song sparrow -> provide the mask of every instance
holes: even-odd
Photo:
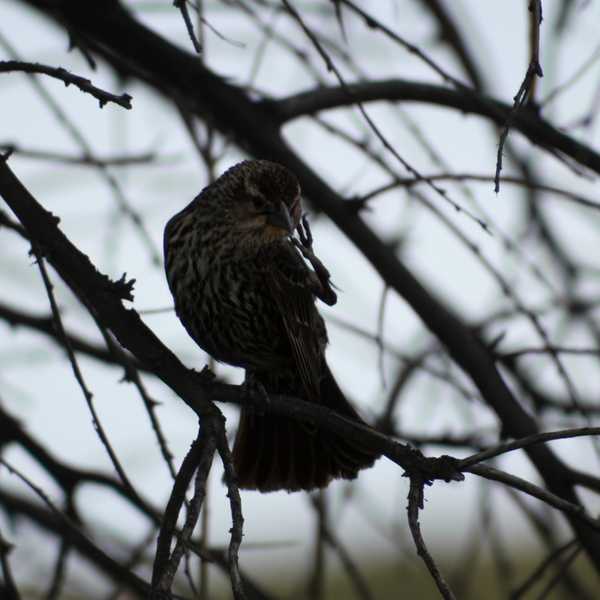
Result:
[[[302,212],[299,181],[289,170],[279,164],[262,160],[250,160],[237,164],[208,186],[185,208],[170,219],[165,228],[164,243],[166,273],[179,319],[197,344],[217,360],[244,368],[247,379],[262,387],[268,393],[283,394],[322,404],[351,419],[361,419],[341,392],[325,361],[326,327],[315,306],[316,297],[332,305],[337,300],[322,273],[318,274],[308,266],[291,237],[300,222]],[[256,412],[242,406],[241,418],[233,451],[234,466],[240,487],[264,492],[283,489],[290,491],[324,487],[334,478],[354,479],[360,469],[371,466],[377,455],[354,442],[320,429],[285,418]]]

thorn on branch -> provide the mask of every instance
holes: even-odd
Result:
[[[199,381],[203,384],[210,384],[216,380],[216,376],[214,372],[210,369],[208,365],[205,365],[202,370],[198,374]]]
[[[7,147],[5,151],[0,151],[0,161],[5,162],[7,162],[15,150],[14,147]]]
[[[120,279],[116,281],[110,281],[110,287],[112,291],[118,295],[118,297],[124,300],[132,301],[134,300],[133,291],[134,285],[137,279],[133,278],[128,280],[126,279],[127,275],[124,272]]]
[[[368,204],[369,199],[364,197],[359,196],[355,196],[346,199],[344,203],[344,208],[346,209],[351,213],[356,215],[357,214],[364,210],[371,210],[371,206]]]
[[[495,355],[497,349],[501,342],[505,339],[507,332],[504,330],[494,337],[488,345],[488,349],[491,354]]]

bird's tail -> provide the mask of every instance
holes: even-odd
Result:
[[[308,490],[325,487],[333,478],[354,479],[360,469],[371,467],[379,455],[362,447],[357,443],[321,429],[283,417],[268,415],[259,415],[247,408],[242,408],[240,421],[233,451],[233,461],[240,488],[258,490],[262,492],[281,490],[293,491]],[[363,423],[361,419],[342,393],[326,364],[320,387],[320,403],[347,418]],[[269,380],[261,381],[267,392],[301,396],[301,391],[288,382]]]

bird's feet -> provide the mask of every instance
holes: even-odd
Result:
[[[334,305],[337,301],[337,295],[333,289],[330,279],[330,273],[320,260],[314,253],[312,247],[313,243],[313,239],[307,217],[303,215],[296,229],[298,233],[298,239],[292,237],[292,241],[301,253],[304,258],[309,261],[318,280],[319,289],[315,294],[328,305]]]
[[[300,242],[303,248],[311,252],[312,252],[313,239],[312,234],[308,220],[307,215],[303,214],[296,228]]]
[[[249,400],[248,404],[250,405],[257,415],[262,416],[268,411],[270,400],[267,391],[257,377],[256,374],[250,371],[246,371],[246,376],[242,386],[244,397]]]

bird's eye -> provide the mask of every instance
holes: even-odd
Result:
[[[254,209],[257,213],[262,214],[268,211],[270,207],[269,204],[264,197],[253,197],[252,204]]]

